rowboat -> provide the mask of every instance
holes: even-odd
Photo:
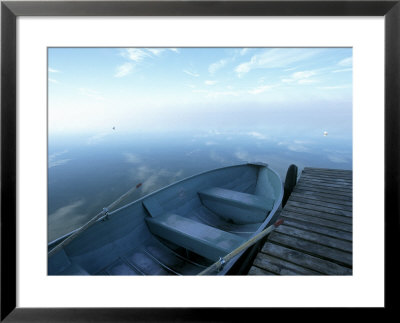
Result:
[[[62,237],[49,244],[48,275],[196,275],[202,272],[224,256],[239,248],[275,221],[282,207],[283,185],[279,175],[265,163],[248,163],[208,171],[185,179],[165,187],[111,212],[106,209],[93,222]],[[249,256],[251,248],[247,248],[225,263],[218,270],[209,274],[222,275],[237,274],[243,263]]]

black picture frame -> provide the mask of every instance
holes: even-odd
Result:
[[[151,321],[236,321],[244,315],[250,320],[260,315],[265,315],[265,309],[215,308],[88,308],[17,308],[16,273],[16,170],[16,138],[17,134],[16,119],[16,43],[17,39],[16,20],[18,16],[384,16],[385,22],[385,179],[385,310],[396,309],[395,297],[398,285],[398,274],[394,272],[396,267],[395,260],[398,256],[397,246],[399,242],[399,158],[400,152],[399,148],[400,68],[400,0],[391,1],[387,0],[373,1],[366,0],[346,1],[318,0],[310,1],[261,0],[257,1],[151,1],[2,1],[1,6],[1,287],[1,321],[12,322],[84,322],[88,321],[107,322]]]

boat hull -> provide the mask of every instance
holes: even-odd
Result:
[[[265,164],[244,164],[217,169],[196,175],[170,185],[122,207],[110,213],[106,218],[102,218],[58,251],[48,258],[48,275],[196,275],[212,264],[215,260],[225,255],[267,227],[276,217],[281,205],[283,194],[283,186],[278,174]],[[244,251],[230,261],[216,274],[220,275],[229,274],[236,263],[243,258]],[[52,248],[69,236],[67,235],[50,244],[48,248]]]

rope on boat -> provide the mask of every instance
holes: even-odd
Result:
[[[277,227],[283,223],[283,219],[280,219],[270,226],[256,235],[228,254],[224,257],[222,257],[216,262],[198,274],[199,275],[206,275],[212,272],[216,271],[220,271],[226,263],[234,257],[241,252],[254,244],[263,238],[267,235]]]
[[[48,253],[48,257],[49,257],[68,244],[74,239],[85,231],[95,223],[101,218],[103,217],[107,218],[109,213],[109,210],[113,208],[117,205],[128,196],[135,190],[139,187],[136,185],[109,205],[108,207],[102,208],[104,209],[85,224],[77,231],[72,234],[55,247],[51,250]]]

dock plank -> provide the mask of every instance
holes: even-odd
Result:
[[[329,275],[350,275],[352,271],[348,268],[326,260],[297,251],[293,249],[284,247],[267,241],[262,248],[262,252],[269,255],[277,257],[297,265],[303,267],[316,271],[322,274]]]
[[[335,174],[339,174],[343,176],[352,176],[352,172],[351,170],[333,169],[322,168],[310,167],[304,167],[303,171],[305,172],[318,173]]]
[[[293,220],[297,222],[303,222],[307,225],[313,225],[315,224],[321,226],[319,227],[323,227],[340,230],[346,232],[352,232],[352,225],[346,223],[329,220],[322,218],[314,216],[305,215],[305,214],[291,212],[287,210],[283,210],[281,214],[281,217],[285,219],[289,219]]]
[[[327,201],[322,199],[310,198],[309,198],[305,196],[300,196],[296,194],[293,194],[291,201],[292,199],[292,201],[308,203],[309,204],[313,204],[319,206],[325,207],[342,210],[352,212],[352,205],[345,205],[331,201]]]
[[[302,214],[307,215],[313,216],[338,222],[343,223],[352,224],[352,218],[350,217],[332,214],[318,211],[311,209],[298,208],[295,206],[293,206],[286,204],[284,210]]]
[[[341,216],[352,217],[352,212],[350,211],[341,210],[328,207],[321,206],[309,203],[301,202],[294,201],[292,198],[287,201],[287,205],[293,206],[297,208],[299,208],[313,210],[322,212]]]
[[[259,267],[257,268],[262,268],[277,275],[320,275],[320,273],[297,265],[279,258],[274,257],[261,252],[257,256],[254,262],[254,266]]]
[[[312,232],[307,230],[299,229],[285,225],[278,226],[274,231],[291,236],[295,238],[302,238],[302,239],[317,243],[321,245],[327,246],[338,249],[343,251],[352,252],[352,243],[347,241]]]
[[[341,183],[333,182],[325,182],[310,180],[304,180],[301,182],[299,182],[299,185],[303,185],[312,186],[318,187],[320,190],[329,189],[339,190],[343,192],[349,193],[352,192],[352,184],[350,185],[342,185]]]
[[[352,179],[346,179],[340,178],[336,176],[330,176],[332,177],[326,176],[319,176],[303,174],[302,176],[302,180],[305,181],[322,182],[320,183],[337,184],[347,186],[352,185]]]
[[[351,196],[352,192],[351,190],[343,188],[337,188],[339,187],[334,188],[326,186],[322,187],[318,185],[308,184],[310,183],[304,182],[300,182],[295,186],[299,188],[316,192],[327,193],[331,194],[332,193],[338,195]]]
[[[342,199],[351,200],[352,196],[351,192],[347,191],[342,191],[325,189],[321,190],[314,186],[309,186],[298,183],[295,187],[293,191],[300,192],[308,194],[313,194],[325,196],[328,195],[336,199]]]
[[[275,232],[272,232],[269,238],[269,241],[298,251],[330,261],[346,266],[351,266],[352,262],[352,255],[351,253],[324,246],[317,243],[304,240],[300,238],[296,238]]]
[[[249,274],[255,275],[352,275],[353,248],[352,241],[353,236],[352,221],[352,171],[348,170],[313,168],[305,167],[302,172],[300,178],[280,215],[284,222],[269,235],[260,251],[255,258]]]
[[[325,235],[334,238],[345,240],[351,242],[352,240],[352,233],[341,230],[330,228],[325,226],[321,226],[320,224],[309,223],[302,221],[297,220],[299,219],[293,219],[287,218],[284,214],[280,217],[285,220],[284,221],[285,225],[299,229],[307,230],[316,233]]]
[[[275,274],[270,272],[264,269],[258,268],[260,267],[252,266],[249,271],[248,274],[249,275],[277,275]]]
[[[295,188],[291,194],[295,194],[309,198],[324,199],[322,200],[331,201],[335,201],[344,205],[352,205],[352,196],[346,195],[338,195],[320,192],[316,192],[308,190],[300,189],[302,188],[295,187]]]

